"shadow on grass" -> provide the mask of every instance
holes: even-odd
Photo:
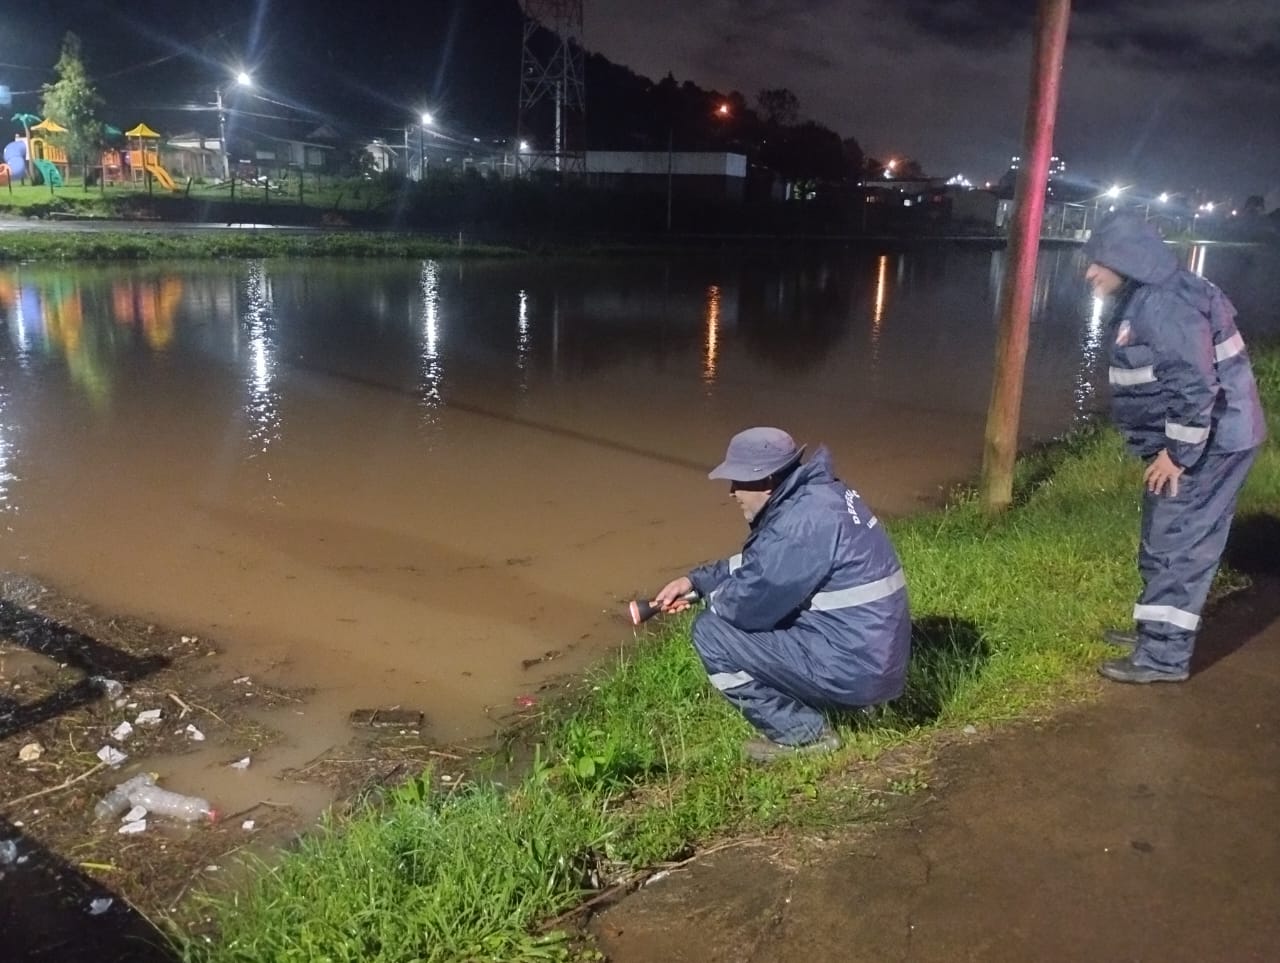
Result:
[[[1224,556],[1224,563],[1248,576],[1253,583],[1250,589],[1227,598],[1211,612],[1198,639],[1192,662],[1192,673],[1200,672],[1239,649],[1259,632],[1280,618],[1280,517],[1262,512],[1236,518]]]
[[[164,656],[138,657],[115,648],[8,600],[0,600],[0,636],[33,652],[83,671],[86,677],[74,685],[58,690],[33,703],[22,703],[0,696],[0,740],[102,698],[103,690],[91,677],[102,676],[124,683],[135,681],[155,673],[170,663]]]
[[[929,616],[914,620],[912,627],[912,652],[904,694],[889,707],[883,721],[896,727],[908,728],[933,723],[940,717],[945,706],[962,685],[977,676],[990,654],[987,644],[978,626],[971,621],[943,616]]]

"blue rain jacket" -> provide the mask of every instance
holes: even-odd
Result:
[[[910,617],[904,575],[890,539],[859,495],[834,477],[829,451],[823,447],[782,481],[753,522],[741,554],[702,566],[688,574],[694,586],[715,614],[743,632],[784,631],[795,643],[784,656],[801,663],[830,702],[857,706],[876,704],[896,697],[902,693],[910,648]]]
[[[1245,344],[1235,324],[1235,308],[1218,287],[1179,266],[1176,256],[1150,225],[1132,216],[1120,215],[1102,221],[1085,246],[1085,257],[1126,277],[1108,328],[1113,419],[1133,453],[1146,460],[1167,449],[1172,460],[1183,469],[1193,467],[1205,453],[1231,453],[1257,448],[1265,438],[1265,421]]]

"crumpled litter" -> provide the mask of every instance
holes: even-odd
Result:
[[[44,750],[42,745],[38,742],[33,742],[25,745],[21,748],[18,754],[18,759],[22,762],[33,762],[39,759]]]
[[[161,709],[148,709],[139,713],[135,720],[135,725],[157,725],[161,720]]]
[[[255,827],[255,821],[251,819],[245,820],[242,824],[242,829],[246,831],[252,831]]]
[[[133,734],[133,726],[127,721],[123,721],[110,733],[111,737],[117,741],[122,742],[128,739]]]
[[[103,762],[112,767],[117,767],[123,763],[128,757],[126,754],[111,746],[104,746],[97,752],[97,757]]]
[[[144,806],[133,806],[124,816],[120,822],[126,823],[135,822],[142,819],[147,815],[148,811]]]
[[[125,823],[119,827],[118,833],[126,835],[143,833],[147,828],[147,820],[145,818]]]
[[[188,724],[185,729],[185,731],[193,741],[205,741],[205,735],[196,727],[192,724]]]
[[[229,764],[229,767],[235,769],[243,771],[250,767],[251,761],[251,756],[247,756]]]
[[[110,908],[114,901],[112,898],[99,898],[91,901],[89,905],[89,915],[96,916],[101,915],[106,912]]]

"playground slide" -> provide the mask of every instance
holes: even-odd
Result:
[[[145,170],[163,187],[168,190],[173,191],[177,190],[175,183],[165,168],[155,163],[149,163],[145,165]]]
[[[55,187],[59,187],[63,185],[63,179],[59,170],[52,162],[45,160],[38,159],[33,161],[33,166],[38,170],[42,177],[44,184],[51,185]]]
[[[0,162],[0,187],[9,184],[10,180],[10,171],[8,165]]]

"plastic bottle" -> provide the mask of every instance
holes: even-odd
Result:
[[[148,773],[142,773],[120,783],[97,802],[94,812],[95,818],[99,820],[106,820],[120,816],[133,805],[130,800],[131,794],[142,787],[155,785],[155,777]]]
[[[184,795],[160,788],[152,783],[137,787],[129,794],[128,800],[132,805],[144,807],[150,813],[175,819],[185,822],[195,822],[203,820],[215,822],[218,816],[217,812],[206,799]]]

